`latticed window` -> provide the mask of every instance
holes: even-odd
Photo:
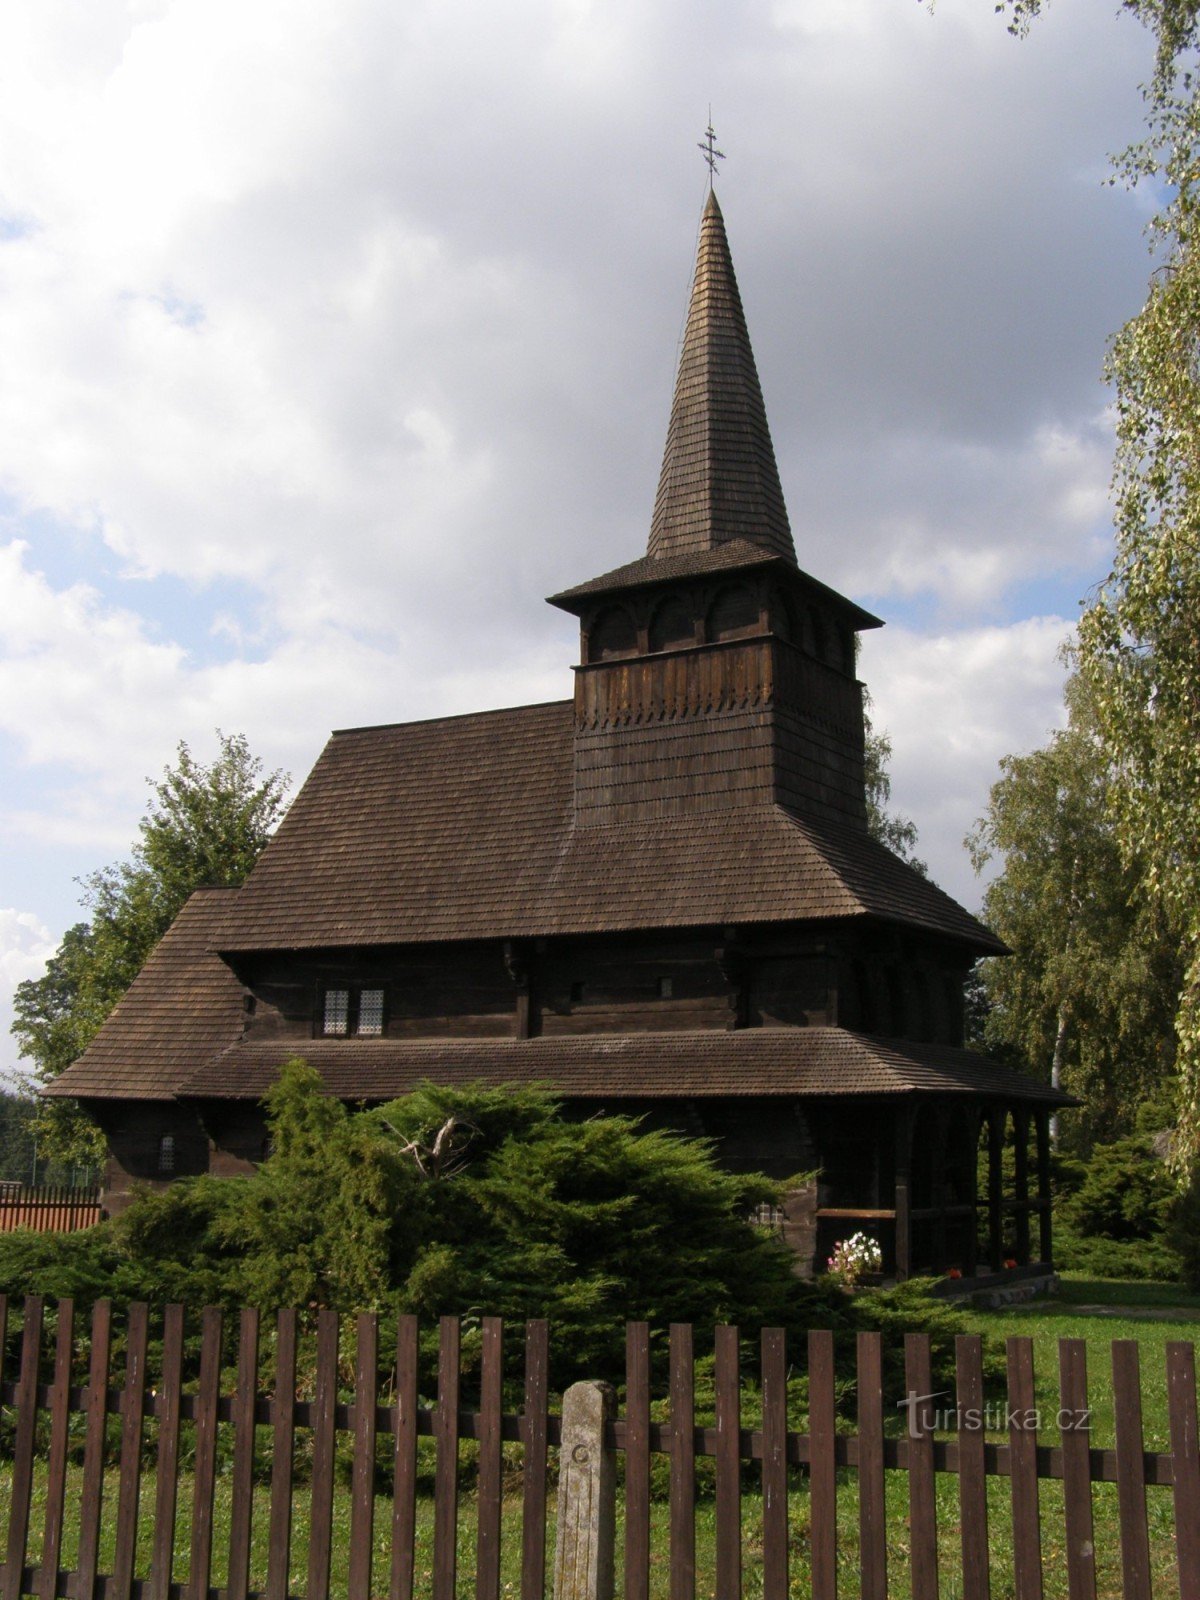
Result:
[[[385,1022],[385,990],[381,987],[346,986],[327,988],[323,991],[319,1013],[321,1035],[328,1037],[370,1036],[378,1037],[383,1034]]]
[[[169,1174],[174,1172],[176,1167],[176,1149],[174,1136],[170,1134],[165,1134],[160,1137],[158,1152],[158,1169],[160,1173]]]
[[[768,1202],[762,1202],[754,1208],[748,1219],[752,1225],[773,1231],[781,1231],[784,1224],[785,1218],[783,1208]]]

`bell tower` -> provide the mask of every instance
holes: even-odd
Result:
[[[695,274],[646,557],[550,598],[580,618],[581,650],[575,685],[575,809],[577,825],[601,825],[773,804],[816,817],[865,827],[862,689],[855,676],[855,634],[881,623],[798,568],[761,393],[720,208],[711,190],[702,218]]]

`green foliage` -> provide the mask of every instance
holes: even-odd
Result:
[[[1181,979],[1180,939],[1160,904],[1141,892],[1141,864],[1125,861],[1110,807],[1113,781],[1112,760],[1099,735],[1094,699],[1086,682],[1075,676],[1067,687],[1068,726],[1032,754],[1005,757],[986,812],[967,841],[977,872],[999,857],[1004,864],[985,894],[985,918],[1014,954],[982,963],[980,972],[988,999],[981,1042],[1032,1075],[1057,1081],[1084,1100],[1083,1110],[1070,1114],[1065,1135],[1069,1147],[1086,1152],[1097,1141],[1129,1133],[1138,1102],[1156,1091],[1174,1068],[1174,1017]]]
[[[49,1083],[83,1052],[192,892],[202,886],[239,884],[245,879],[282,814],[287,780],[281,772],[266,774],[242,735],[219,735],[219,754],[210,765],[197,762],[184,741],[179,744],[176,762],[152,788],[152,799],[129,860],[96,871],[82,881],[90,919],[70,927],[42,977],[21,982],[15,993],[13,1032],[38,1081]],[[36,1122],[39,1145],[46,1155],[68,1164],[97,1165],[105,1149],[99,1132],[71,1101],[44,1102]]]
[[[1152,31],[1156,46],[1154,75],[1143,91],[1147,112],[1147,138],[1124,155],[1118,171],[1130,184],[1149,179],[1160,206],[1148,229],[1156,261],[1145,305],[1114,339],[1106,370],[1116,389],[1117,447],[1114,469],[1116,548],[1112,569],[1080,622],[1080,670],[1092,693],[1100,736],[1112,760],[1111,807],[1123,864],[1137,873],[1140,886],[1181,934],[1185,967],[1175,1019],[1180,1083],[1178,1132],[1171,1158],[1184,1179],[1200,1164],[1200,829],[1200,640],[1200,280],[1200,4],[1195,0],[1123,0],[1122,7]],[[1025,30],[1042,9],[1042,0],[1000,0],[1015,32]]]

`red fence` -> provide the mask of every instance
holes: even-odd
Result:
[[[138,1304],[118,1330],[104,1301],[93,1312],[90,1341],[77,1341],[73,1307],[62,1302],[49,1340],[40,1299],[26,1301],[16,1376],[0,1371],[8,1509],[0,1599],[104,1596],[104,1600],[269,1600],[430,1596],[541,1600],[546,1590],[547,1495],[560,1421],[549,1409],[547,1324],[525,1324],[521,1378],[506,1369],[504,1329],[497,1318],[469,1327],[469,1363],[458,1319],[442,1318],[436,1345],[436,1398],[420,1401],[421,1344],[415,1319],[400,1317],[393,1347],[381,1353],[378,1318],[357,1316],[352,1351],[333,1313],[280,1312],[264,1340],[257,1312],[242,1311],[224,1363],[222,1313],[204,1310],[195,1342],[177,1305],[154,1318]],[[940,1565],[947,1595],[984,1600],[993,1592],[1043,1600],[1048,1580],[1076,1600],[1108,1592],[1149,1600],[1167,1518],[1171,1581],[1183,1600],[1200,1598],[1200,1487],[1194,1346],[1166,1345],[1170,1451],[1145,1451],[1137,1342],[1116,1340],[1100,1390],[1113,1410],[1113,1448],[1092,1445],[1084,1342],[1059,1341],[1054,1446],[1038,1439],[1032,1340],[1007,1340],[1003,1431],[991,1430],[981,1339],[957,1340],[955,1396],[934,1397],[929,1338],[905,1338],[905,1397],[885,1396],[883,1343],[877,1333],[857,1336],[854,1422],[842,1415],[833,1335],[815,1331],[790,1355],[781,1331],[762,1333],[758,1385],[745,1384],[737,1329],[716,1329],[708,1418],[699,1418],[692,1328],[671,1328],[666,1402],[652,1403],[652,1339],[645,1324],[629,1325],[624,1405],[605,1442],[624,1459],[623,1575],[626,1600],[690,1600],[697,1590],[698,1521],[706,1527],[704,1587],[730,1600],[750,1581],[772,1600],[798,1590],[823,1600],[855,1590],[872,1600],[903,1592],[936,1598]],[[1114,1581],[1098,1585],[1096,1484],[1116,1485]],[[698,1465],[711,1461],[712,1515],[698,1520]],[[0,1298],[0,1355],[18,1343]],[[1047,1479],[1059,1482],[1053,1517],[1039,1492]],[[125,1345],[119,1386],[111,1370],[117,1335]],[[931,1404],[957,1408],[952,1436]],[[804,1387],[804,1430],[788,1426]],[[998,1521],[997,1480],[1007,1480],[1003,1522]],[[1012,1576],[992,1583],[1002,1553]],[[273,1393],[260,1389],[265,1355]],[[1158,1531],[1152,1552],[1148,1497]],[[475,1474],[464,1492],[464,1455]]]
[[[98,1188],[75,1188],[64,1186],[42,1186],[30,1187],[13,1184],[0,1186],[0,1232],[8,1232],[22,1227],[39,1233],[56,1232],[69,1232],[93,1226],[101,1220],[100,1194]]]

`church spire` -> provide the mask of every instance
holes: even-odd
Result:
[[[743,540],[795,562],[795,554],[755,366],[719,204],[711,189],[701,223],[695,275],[648,547],[648,556],[660,559],[709,551],[734,540]]]

